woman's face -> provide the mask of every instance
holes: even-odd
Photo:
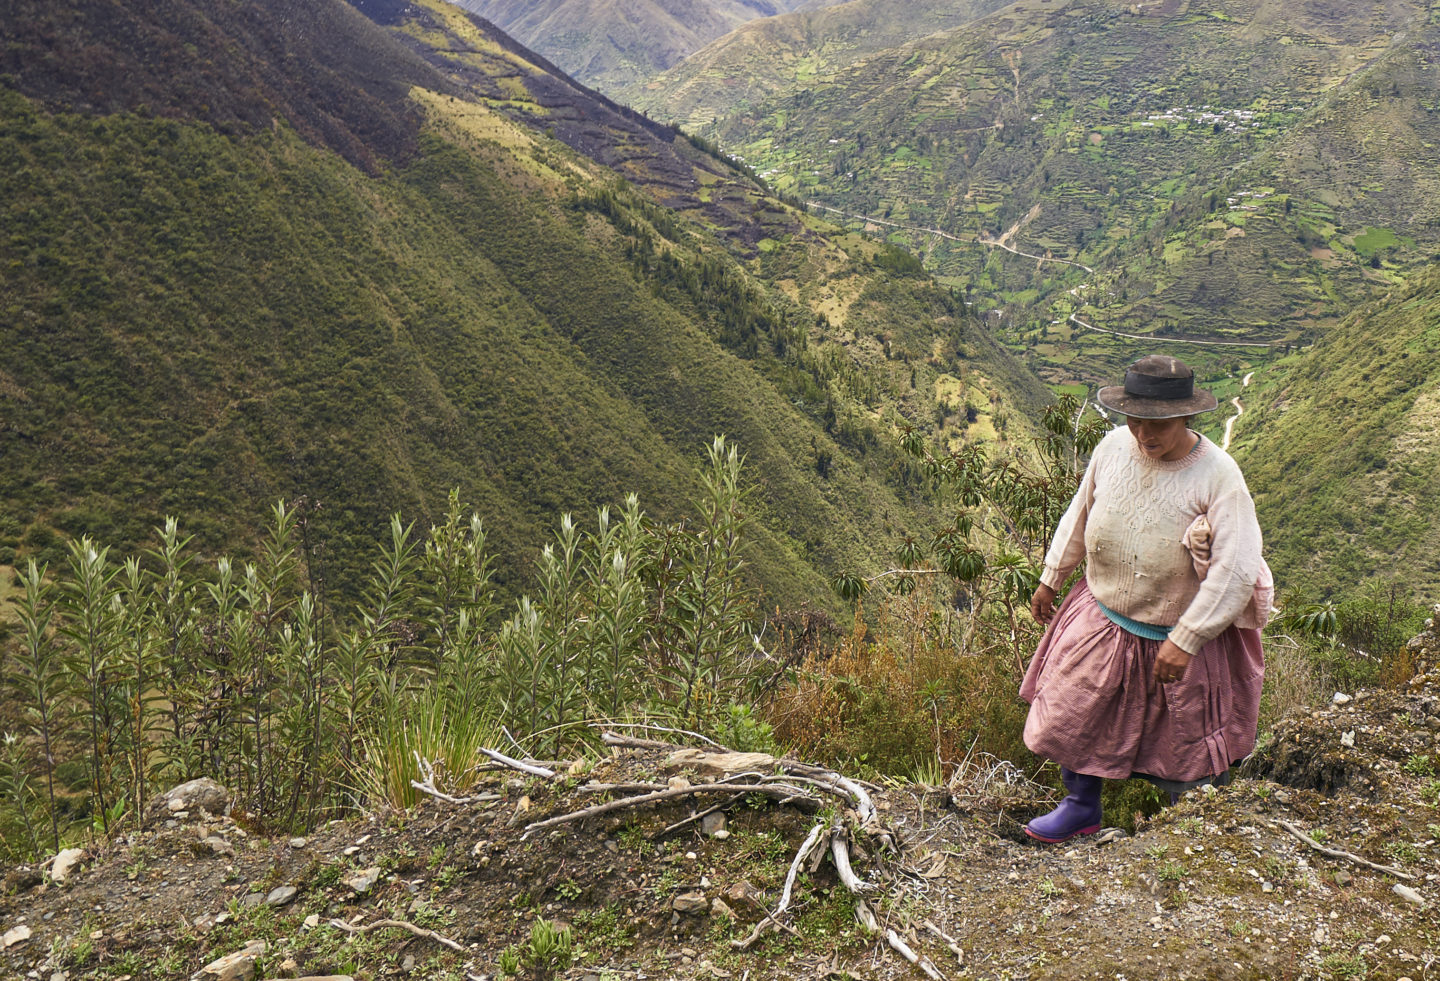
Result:
[[[1194,446],[1194,438],[1188,430],[1189,417],[1162,419],[1146,419],[1135,417],[1127,417],[1127,425],[1142,452],[1152,460],[1173,461],[1184,458]]]

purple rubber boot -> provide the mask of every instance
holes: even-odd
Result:
[[[1076,773],[1062,766],[1061,771],[1062,780],[1069,793],[1056,808],[1047,814],[1033,820],[1025,826],[1024,831],[1029,837],[1045,843],[1059,843],[1081,835],[1093,834],[1101,829],[1101,797],[1102,777]]]

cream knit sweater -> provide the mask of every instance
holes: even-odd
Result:
[[[1191,453],[1178,461],[1157,461],[1145,456],[1126,427],[1113,430],[1097,446],[1080,487],[1056,530],[1040,581],[1056,590],[1084,558],[1088,584],[1095,598],[1107,608],[1144,623],[1171,627],[1170,640],[1192,655],[1231,624],[1249,603],[1262,567],[1262,538],[1251,498],[1239,468],[1228,454],[1202,435]],[[1203,511],[1214,529],[1210,569],[1202,583],[1181,540],[1191,522]]]

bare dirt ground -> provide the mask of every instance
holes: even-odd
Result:
[[[587,783],[674,779],[676,769],[664,750],[621,750],[552,781],[495,770],[479,789],[498,797],[459,806],[431,799],[409,812],[332,823],[301,840],[252,834],[231,820],[183,810],[86,856],[61,884],[26,868],[9,870],[0,904],[0,977],[53,981],[203,978],[202,967],[260,940],[232,977],[491,978],[518,961],[521,977],[733,979],[925,977],[966,978],[1381,978],[1440,979],[1440,681],[1433,632],[1416,640],[1422,672],[1400,689],[1369,691],[1283,722],[1234,785],[1194,791],[1129,835],[1047,847],[1025,843],[1019,824],[1047,805],[975,768],[947,789],[893,784],[873,792],[881,823],[902,846],[887,856],[874,836],[855,841],[854,862],[880,930],[866,930],[830,860],[800,872],[790,909],[747,950],[736,947],[776,904],[794,854],[818,817],[756,797],[728,801],[724,829],[680,821],[721,799],[637,807],[525,835],[526,824],[597,803]],[[531,938],[541,920],[569,927],[571,963]],[[890,930],[925,962],[912,966],[885,937]],[[404,921],[424,935],[393,926],[349,934],[379,920]]]

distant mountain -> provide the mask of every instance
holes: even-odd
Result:
[[[283,1],[158,0],[154,5],[87,0],[65,5],[25,2],[0,24],[0,270],[0,317],[6,349],[0,372],[0,563],[61,558],[63,537],[85,534],[130,547],[171,513],[207,552],[251,547],[274,499],[304,500],[334,588],[352,588],[390,512],[433,521],[453,487],[485,517],[506,592],[523,589],[533,556],[564,510],[586,514],[633,491],[656,517],[684,514],[708,438],[725,432],[745,453],[757,537],[750,566],[773,604],[831,603],[827,575],[876,564],[900,532],[929,526],[929,505],[892,443],[898,424],[941,425],[957,392],[981,410],[970,431],[995,434],[1007,411],[1036,405],[1044,393],[953,299],[898,249],[842,232],[769,196],[758,182],[697,146],[575,84],[491,26],[437,0],[356,0],[366,16],[334,0],[311,3],[302,24]]]
[[[804,7],[823,6],[835,0],[454,0],[458,5],[490,21],[579,80],[622,99],[639,82],[647,80],[717,38],[754,19],[770,17]]]
[[[758,110],[769,98],[796,93],[826,83],[832,76],[872,56],[914,40],[970,23],[1006,5],[1006,0],[852,0],[837,5],[754,21],[720,38],[628,94],[630,104],[696,132],[734,113]]]
[[[1051,381],[1093,383],[1160,338],[1300,345],[1440,250],[1440,72],[1440,13],[1426,0],[1293,3],[1285,0],[1131,3],[1114,0],[1022,0],[976,21],[846,62],[827,58],[824,35],[779,30],[785,18],[752,28],[749,46],[733,36],[671,70],[657,86],[651,114],[697,122],[713,112],[719,119],[698,130],[738,155],[779,188],[842,214],[871,217],[870,226],[924,256],[926,265],[991,316],[1013,347]],[[1266,354],[1266,348],[1178,346],[1212,371]],[[756,103],[748,95],[757,85],[704,85],[720,52],[728,76],[763,79],[780,94]],[[1140,343],[1071,323],[1070,314],[1103,330],[1142,335]],[[896,3],[885,8],[899,19],[916,7]]]

